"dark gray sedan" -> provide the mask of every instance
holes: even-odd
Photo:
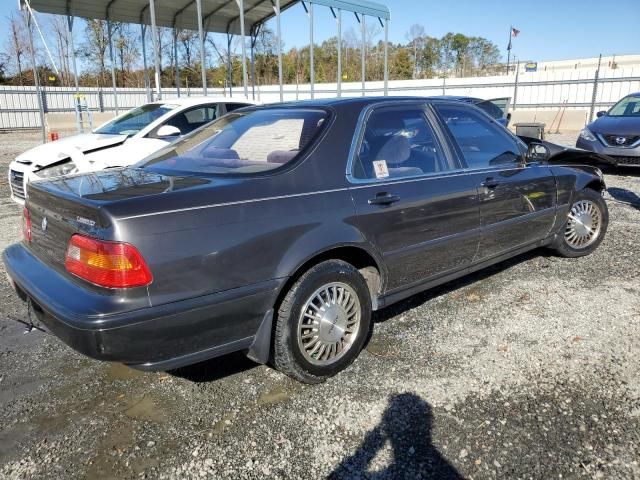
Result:
[[[543,245],[569,258],[590,254],[604,238],[609,216],[602,194],[605,187],[601,172],[594,167],[551,163],[546,146],[534,142],[528,147],[476,107],[456,101],[418,98],[362,98],[292,103],[244,109],[231,113],[164,149],[137,166],[30,183],[23,222],[24,241],[5,250],[3,258],[18,295],[30,303],[39,320],[66,343],[92,358],[121,362],[142,370],[168,370],[242,349],[257,362],[270,362],[278,369],[303,382],[317,383],[347,367],[361,351],[371,328],[371,313],[426,289]]]
[[[608,156],[613,159],[616,165],[640,167],[640,92],[626,96],[609,110],[598,112],[596,120],[585,127],[580,133],[576,145],[577,147],[600,154]]]

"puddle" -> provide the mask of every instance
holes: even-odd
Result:
[[[167,415],[164,409],[158,406],[150,396],[143,396],[143,397],[135,399],[131,401],[127,401],[127,406],[123,413],[127,416],[138,420],[154,422],[155,423],[164,423],[167,419]]]
[[[140,371],[132,369],[123,364],[117,363],[112,363],[107,367],[106,372],[107,379],[113,381],[122,380],[126,380],[143,376],[145,374]]]
[[[285,401],[290,398],[290,394],[283,387],[277,387],[265,393],[264,393],[258,398],[257,403],[260,405],[266,405],[273,404]]]
[[[371,354],[376,356],[383,357],[395,357],[398,353],[393,346],[389,340],[380,335],[374,335],[370,340],[366,347],[366,351]]]

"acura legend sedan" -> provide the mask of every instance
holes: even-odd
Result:
[[[30,182],[23,218],[24,241],[7,248],[2,257],[18,296],[30,303],[38,321],[74,349],[96,359],[119,362],[144,371],[167,370],[243,350],[251,359],[271,365],[301,382],[317,383],[347,367],[358,355],[371,332],[371,313],[434,286],[538,247],[547,247],[568,258],[591,254],[605,237],[609,214],[603,198],[604,180],[598,168],[550,162],[548,148],[534,142],[527,146],[475,106],[453,100],[398,97],[318,100],[239,109],[181,139],[132,167]]]

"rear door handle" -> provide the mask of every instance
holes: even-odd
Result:
[[[377,194],[374,198],[368,200],[369,205],[389,205],[396,202],[400,200],[400,197],[396,195],[391,195],[385,192],[382,192]]]
[[[499,186],[502,182],[496,180],[492,177],[488,177],[481,185],[482,186],[489,189],[493,189]]]

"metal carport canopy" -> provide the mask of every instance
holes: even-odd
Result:
[[[310,37],[309,46],[313,45],[314,4],[329,7],[337,22],[338,46],[337,93],[341,96],[341,20],[343,11],[353,12],[361,25],[362,37],[362,95],[365,96],[365,20],[367,16],[377,18],[384,28],[384,91],[386,96],[388,81],[388,27],[390,19],[389,9],[384,5],[366,0],[57,0],[18,0],[21,9],[26,8],[32,18],[32,9],[49,14],[66,15],[68,22],[70,47],[73,57],[74,77],[77,94],[79,90],[72,31],[74,18],[106,20],[108,28],[108,42],[116,115],[118,110],[111,21],[141,25],[142,50],[146,85],[148,97],[152,97],[146,78],[147,68],[145,49],[145,26],[150,25],[155,61],[155,83],[158,99],[162,99],[160,54],[157,26],[174,28],[174,53],[177,52],[177,29],[187,29],[199,32],[200,59],[203,93],[207,95],[206,53],[204,41],[207,32],[227,34],[228,43],[230,48],[232,35],[251,35],[251,60],[253,73],[253,46],[260,26],[271,18],[276,17],[276,30],[280,95],[283,101],[283,77],[281,27],[280,22],[281,12],[297,3],[301,3],[309,15]],[[248,98],[245,40],[241,43],[244,96]],[[310,89],[312,99],[314,95],[314,49],[310,47]],[[81,129],[81,102],[77,99],[76,114],[79,132]],[[180,96],[179,71],[176,54],[176,85]],[[35,73],[35,51],[31,47],[32,61]],[[231,74],[231,56],[229,56],[228,74]],[[29,37],[31,41],[31,22],[29,22]],[[229,88],[232,96],[232,86],[230,81]]]
[[[38,12],[73,16],[88,19],[97,19],[138,24],[151,24],[149,0],[28,0],[31,7]],[[236,0],[202,0],[203,29],[207,32],[241,34],[240,16]],[[155,0],[156,24],[158,26],[198,31],[197,0]],[[389,20],[390,15],[387,7],[381,4],[363,0],[312,0],[311,3]],[[245,32],[254,32],[256,27],[275,16],[274,1],[268,0],[244,0]],[[299,0],[280,0],[280,11],[284,10],[299,2]]]

